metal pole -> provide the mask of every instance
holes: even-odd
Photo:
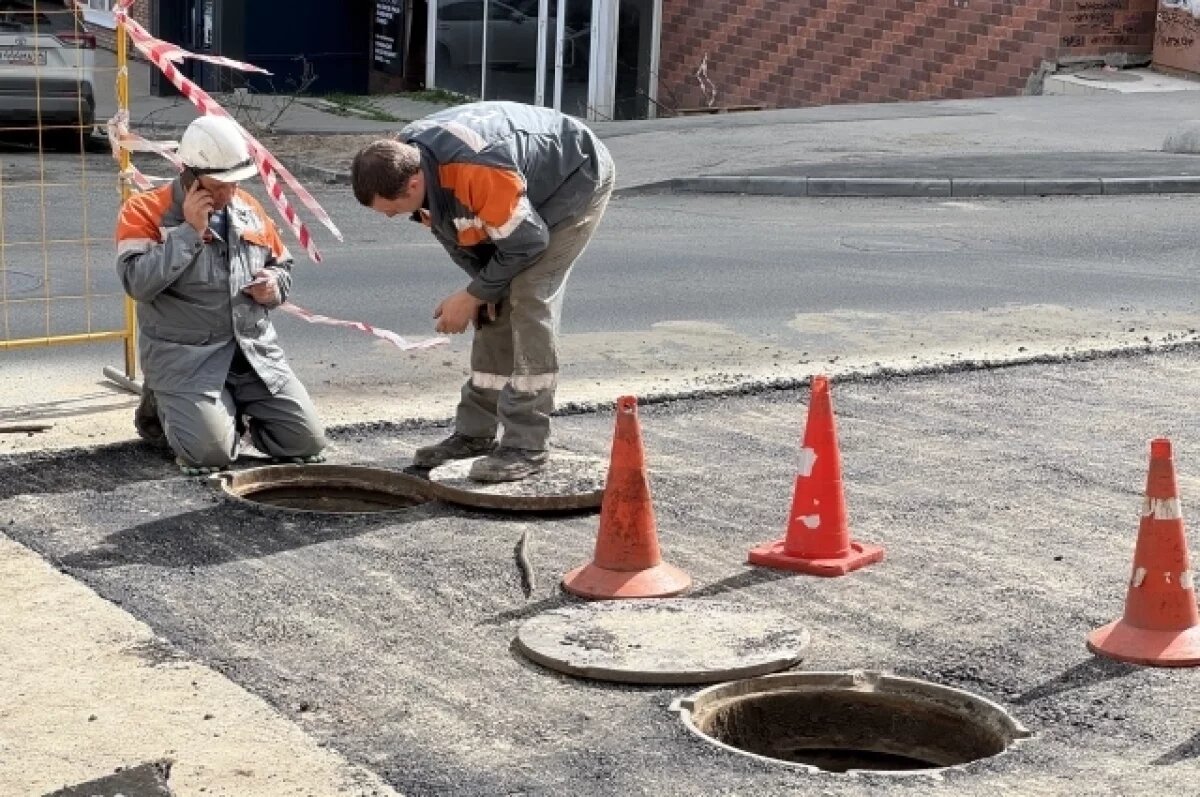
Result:
[[[124,23],[119,22],[116,32],[117,55],[116,96],[118,110],[128,114],[129,104],[127,35]],[[137,376],[136,319],[136,306],[134,300],[126,294],[124,302],[125,312],[125,335],[124,340],[125,374],[129,380],[135,380]],[[121,177],[119,184],[122,201],[127,200],[131,193],[128,181],[124,178],[131,166],[131,156],[129,151],[122,147],[119,154],[119,162]]]
[[[547,21],[549,13],[549,0],[539,0],[538,7],[535,80],[535,92],[534,105],[541,106],[545,105],[545,82]]]
[[[483,0],[483,15],[482,28],[483,34],[482,38],[480,100],[486,100],[486,83],[488,63],[488,43],[489,37],[490,4],[489,0]]]
[[[428,13],[426,35],[426,76],[425,80],[426,88],[433,88],[437,86],[436,67],[438,16],[438,6],[439,0],[428,0]]]
[[[563,70],[565,42],[565,20],[567,13],[567,6],[568,0],[558,0],[557,7],[555,42],[555,71],[553,93],[553,109],[562,111]]]

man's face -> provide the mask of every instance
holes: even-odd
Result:
[[[377,195],[370,204],[370,208],[391,218],[397,215],[409,215],[421,207],[424,202],[425,196],[423,173],[419,172],[408,180],[404,192],[391,200]]]
[[[219,181],[207,176],[199,176],[199,187],[209,192],[212,197],[214,211],[223,210],[231,201],[237,189],[237,183],[228,183]]]

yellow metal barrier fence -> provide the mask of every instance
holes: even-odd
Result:
[[[117,109],[129,109],[128,43],[124,25],[118,25],[115,69],[95,66],[95,40],[83,28],[80,11],[68,0],[66,6],[35,0],[32,5],[0,10],[0,83],[9,89],[0,99],[0,138],[0,350],[117,341],[124,346],[124,381],[114,368],[104,372],[127,388],[136,389],[135,306],[121,288],[114,265],[113,227],[118,206],[131,193],[126,180],[121,180],[110,157],[101,169],[87,151],[97,148],[92,125],[86,112],[84,86],[90,76],[111,72],[115,80]],[[122,148],[118,163],[122,174],[130,167],[131,154]],[[75,97],[75,114],[70,113],[70,97]],[[115,179],[120,194],[110,190]],[[78,150],[78,161],[68,150]]]

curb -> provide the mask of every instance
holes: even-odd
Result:
[[[339,171],[313,165],[298,164],[284,164],[298,178],[329,184],[350,185],[350,173],[346,171]]]
[[[1078,178],[904,178],[729,176],[714,176],[675,178],[618,189],[614,194],[627,196],[643,194],[732,194],[760,196],[829,198],[834,197],[909,197],[942,198],[1043,196],[1114,196],[1148,194],[1200,194],[1200,176],[1112,177]],[[296,177],[327,184],[350,185],[350,172],[305,164],[285,164]]]
[[[908,178],[721,176],[707,176],[670,179],[619,190],[617,194],[732,194],[792,197],[947,197],[1109,195],[1200,193],[1200,176],[1108,177],[1074,178]]]

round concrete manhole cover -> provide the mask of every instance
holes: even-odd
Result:
[[[777,672],[799,662],[810,641],[810,634],[793,619],[778,612],[713,601],[688,599],[605,601],[551,610],[526,622],[517,630],[516,647],[529,659],[548,668],[571,675],[607,681],[642,684],[700,684]]]
[[[883,253],[937,253],[961,251],[965,246],[963,242],[949,238],[917,235],[898,234],[893,236],[862,236],[842,238],[840,242],[843,247],[862,252]]]
[[[25,272],[7,269],[2,269],[0,273],[0,283],[4,290],[4,296],[13,297],[31,294],[39,290],[45,284],[43,278]]]
[[[598,458],[552,449],[546,468],[539,473],[519,481],[493,484],[474,481],[468,475],[475,458],[453,461],[431,470],[428,475],[433,493],[439,500],[478,508],[519,511],[561,511],[591,509],[601,505],[609,463]]]

